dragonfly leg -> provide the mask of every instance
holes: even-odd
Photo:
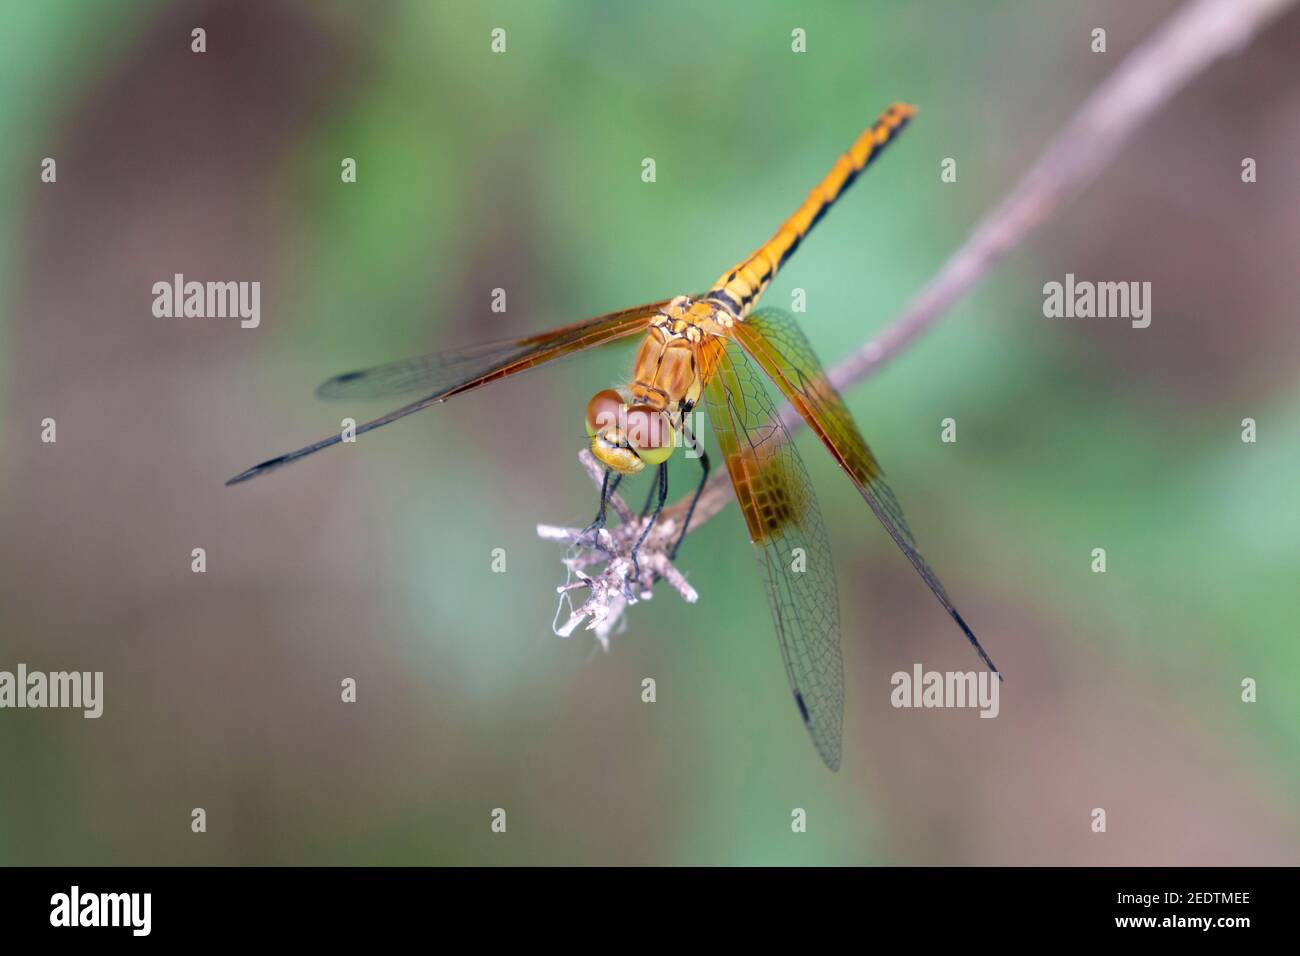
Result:
[[[637,555],[643,543],[654,526],[664,506],[667,496],[668,485],[667,480],[667,462],[658,465],[657,486],[657,494],[655,507],[631,552],[634,579],[639,579],[640,575]]]
[[[710,462],[707,454],[702,445],[683,422],[683,438],[689,442],[692,449],[699,452],[699,459],[702,469],[702,474],[682,524],[682,529],[678,538],[669,553],[669,560],[675,560],[677,553],[685,539],[693,513],[706,484],[710,470]]]
[[[649,515],[653,507],[658,487],[658,477],[656,473],[655,480],[651,483],[647,497],[639,516],[643,519]]]
[[[607,506],[610,495],[614,494],[623,478],[623,474],[616,474],[611,483],[611,470],[606,468],[601,488],[599,508],[597,514],[591,523],[580,533],[580,538],[584,539],[590,534],[597,531],[605,526],[607,518]]]

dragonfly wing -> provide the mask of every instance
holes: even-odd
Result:
[[[644,330],[650,317],[669,300],[665,300],[575,323],[546,333],[440,353],[337,376],[320,385],[318,396],[334,399],[376,398],[416,391],[425,393],[421,399],[355,427],[358,436],[452,397],[556,359],[617,340]],[[225,483],[230,485],[246,481],[341,442],[339,434],[253,466]]]
[[[341,374],[329,379],[318,387],[316,393],[319,398],[335,400],[361,400],[381,398],[419,391],[430,393],[452,387],[489,369],[505,366],[527,352],[528,348],[515,339],[480,344],[460,350],[450,350]]]
[[[728,340],[704,393],[709,415],[767,585],[769,601],[789,680],[799,712],[823,761],[833,770],[840,768],[843,707],[843,668],[840,645],[838,604],[833,566],[824,523],[805,467],[777,413],[761,377],[741,348]]]
[[[732,334],[773,381],[849,475],[875,515],[970,641],[984,663],[996,674],[998,670],[919,551],[895,495],[884,480],[883,473],[838,392],[832,387],[803,331],[791,315],[776,309],[763,309],[732,326]]]

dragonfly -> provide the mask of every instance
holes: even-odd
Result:
[[[661,512],[667,496],[667,465],[676,447],[691,445],[703,471],[670,557],[680,548],[711,464],[688,422],[692,411],[705,408],[760,565],[794,703],[820,757],[832,771],[841,764],[844,678],[837,590],[825,524],[806,469],[765,381],[792,405],[861,494],[869,508],[992,672],[1002,676],[922,555],[878,463],[799,325],[787,312],[755,308],[761,296],[812,229],[858,177],[892,143],[917,112],[910,104],[894,103],[858,137],[772,238],[722,276],[702,295],[682,295],[599,316],[542,333],[429,355],[338,375],[319,386],[320,398],[354,400],[418,393],[418,399],[353,429],[360,435],[489,384],[564,357],[641,335],[630,385],[598,392],[588,404],[584,420],[592,454],[605,466],[599,511],[589,531],[603,524],[608,497],[623,477],[655,468],[654,507],[639,538],[638,549]],[[338,434],[253,466],[230,479],[228,485],[243,483],[342,442]]]

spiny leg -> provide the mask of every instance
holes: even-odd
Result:
[[[674,560],[686,536],[692,516],[707,481],[710,470],[710,462],[707,454],[702,445],[683,421],[682,429],[684,441],[689,442],[690,447],[699,452],[699,459],[702,469],[702,474],[682,524],[682,529],[669,554],[669,559]]]
[[[658,465],[657,488],[657,497],[655,507],[631,552],[634,579],[639,580],[640,576],[639,567],[637,556],[643,543],[654,526],[664,506],[667,496],[667,462]]]
[[[601,489],[599,506],[597,514],[592,523],[587,526],[580,534],[580,539],[585,539],[590,534],[605,526],[607,518],[607,506],[609,498],[617,489],[623,477],[621,473],[615,475],[611,483],[611,470],[607,468],[604,473]]]
[[[640,512],[639,517],[643,519],[647,517],[652,510],[657,492],[658,486],[658,476],[657,473],[649,488],[647,497],[643,507]]]

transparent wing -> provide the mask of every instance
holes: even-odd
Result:
[[[919,551],[896,498],[884,480],[883,473],[840,396],[831,385],[802,329],[790,314],[771,308],[756,312],[733,326],[732,333],[819,437],[851,479],[884,527],[970,641],[984,663],[996,674],[997,669]]]
[[[336,376],[321,385],[317,392],[321,397],[355,399],[381,397],[419,390],[426,393],[421,399],[356,427],[357,436],[476,388],[556,359],[629,336],[645,329],[650,316],[669,301],[664,300],[591,319],[532,336],[441,353]],[[230,485],[249,480],[341,442],[341,435],[336,435],[256,465],[225,482]]]
[[[319,398],[335,400],[359,400],[380,398],[418,391],[436,392],[474,378],[485,371],[508,365],[527,353],[528,349],[518,340],[502,340],[458,350],[450,350],[338,375],[321,384],[315,392]]]
[[[466,348],[443,351],[335,376],[318,387],[317,394],[320,398],[350,400],[379,398],[417,391],[444,392],[444,398],[533,367],[561,356],[581,351],[644,328],[646,320],[668,302],[664,300],[609,314],[530,336],[480,344]]]
[[[843,669],[840,646],[838,600],[826,529],[805,467],[777,413],[761,377],[741,348],[728,340],[704,394],[711,421],[766,582],[770,606],[795,703],[821,757],[829,768],[836,771],[840,766],[843,705]]]

